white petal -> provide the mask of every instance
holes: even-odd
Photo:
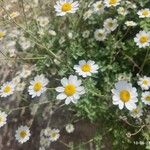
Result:
[[[55,90],[58,92],[64,92],[64,87],[57,87]]]
[[[64,93],[60,93],[62,94],[57,95],[56,99],[61,100],[65,99],[67,97]]]

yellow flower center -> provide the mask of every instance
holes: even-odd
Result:
[[[20,137],[23,138],[25,138],[27,135],[26,131],[21,131],[20,133]]]
[[[102,8],[103,5],[102,4],[98,4],[97,7],[98,8]]]
[[[82,71],[85,72],[90,72],[91,70],[91,66],[88,64],[84,64],[81,68]]]
[[[76,88],[75,85],[71,84],[68,84],[65,88],[65,90],[64,91],[67,96],[71,96],[76,92]]]
[[[40,82],[36,82],[34,85],[34,91],[38,92],[39,91],[40,91],[42,87],[42,83]]]
[[[150,14],[149,10],[144,10],[142,13],[142,15],[146,17],[147,16]]]
[[[72,7],[71,3],[64,3],[62,6],[62,11],[65,12],[69,11],[73,8]]]
[[[8,85],[4,88],[3,92],[5,93],[9,93],[11,91],[11,87],[12,86]]]
[[[140,37],[140,41],[142,44],[148,42],[148,36],[146,35],[144,35]]]
[[[109,27],[112,27],[113,25],[112,21],[111,23],[110,21],[108,24]]]
[[[139,113],[139,109],[137,108],[132,111],[135,113]]]
[[[130,93],[126,90],[122,90],[120,93],[120,99],[124,102],[128,102],[130,99]]]
[[[117,3],[117,0],[109,0],[109,4],[112,5]]]
[[[143,83],[145,85],[149,84],[148,83],[148,80],[144,80]]]
[[[5,35],[5,33],[1,31],[0,32],[0,38],[3,38]]]
[[[3,122],[3,117],[0,116],[0,123]]]
[[[56,137],[57,133],[53,132],[52,134],[51,132],[51,137],[54,138]]]
[[[149,94],[146,98],[146,101],[150,101],[150,96]]]

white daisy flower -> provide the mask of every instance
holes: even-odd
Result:
[[[103,25],[105,29],[109,32],[111,32],[115,30],[118,26],[117,20],[115,19],[109,18],[104,21],[104,25]]]
[[[125,16],[128,14],[128,10],[123,7],[120,7],[117,9],[118,13],[119,14]]]
[[[145,77],[140,77],[138,83],[139,86],[144,90],[148,90],[150,87],[150,77],[144,76]]]
[[[137,24],[137,23],[133,21],[127,21],[126,20],[125,25],[130,27],[138,25]]]
[[[135,41],[137,46],[140,48],[144,48],[150,45],[150,32],[142,31],[141,31],[137,34],[136,35],[135,39],[134,37],[134,41]]]
[[[98,71],[97,71],[99,67],[97,66],[99,65],[95,64],[95,62],[91,60],[90,60],[86,62],[85,60],[81,60],[80,62],[79,60],[79,65],[75,65],[74,68],[79,75],[84,77],[91,76],[93,72],[94,73],[98,73]]]
[[[73,124],[67,124],[65,128],[67,132],[67,133],[71,133],[74,132],[75,128],[74,128]]]
[[[107,35],[107,33],[105,29],[96,29],[95,33],[94,31],[94,36],[97,41],[104,41],[106,39]]]
[[[4,112],[0,111],[0,128],[6,124],[7,120],[7,114]]]
[[[108,7],[115,6],[119,5],[121,0],[104,0],[105,6]]]
[[[0,30],[0,41],[5,37],[6,33],[5,31]]]
[[[139,18],[147,18],[145,17],[149,18],[150,16],[150,9],[148,8],[144,8],[146,9],[142,9],[137,12],[137,13],[139,16]]]
[[[56,129],[52,129],[50,132],[50,141],[52,141],[53,142],[58,140],[60,136],[60,132],[59,134],[60,130]]]
[[[61,100],[65,99],[65,104],[67,104],[67,105],[72,102],[75,103],[77,103],[78,99],[80,99],[80,96],[85,93],[84,87],[82,86],[81,85],[82,81],[81,83],[81,80],[79,80],[78,81],[77,76],[70,75],[68,79],[67,78],[63,78],[61,81],[61,84],[64,86],[58,87],[57,86],[56,91],[61,93],[57,96],[58,101],[59,100]]]
[[[113,103],[114,105],[118,105],[119,107],[119,109],[123,109],[125,105],[125,107],[129,110],[132,110],[136,108],[136,104],[134,104],[138,101],[137,96],[138,96],[136,88],[132,87],[132,84],[131,84],[126,81],[121,80],[123,81],[119,81],[115,84],[115,88],[113,90],[112,88],[113,98]]]
[[[56,13],[57,11],[57,16],[63,16],[67,14],[68,13],[74,13],[78,10],[79,6],[79,5],[78,1],[73,2],[73,0],[59,0],[55,3],[57,4],[54,6]]]
[[[105,6],[104,5],[102,1],[97,1],[97,2],[93,4],[94,12],[101,14],[103,14]]]
[[[12,82],[7,82],[5,83],[1,86],[0,93],[1,98],[2,97],[6,97],[13,94],[15,89],[15,84]]]
[[[141,107],[139,106],[138,106],[130,112],[130,115],[134,118],[139,118],[143,115],[143,111]]]
[[[142,98],[141,98],[143,103],[147,105],[150,105],[150,92],[148,91],[142,93]]]
[[[33,99],[35,97],[37,96],[38,98],[42,93],[46,91],[46,86],[48,83],[48,79],[45,78],[43,74],[39,75],[38,75],[34,78],[35,79],[30,82],[31,86],[30,84],[28,91],[30,96],[31,94]]]
[[[20,126],[16,131],[15,137],[18,142],[22,144],[23,143],[29,140],[30,136],[31,136],[29,127],[25,126]]]

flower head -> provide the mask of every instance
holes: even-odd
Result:
[[[59,132],[61,131],[58,129],[56,129],[46,128],[44,133],[46,137],[48,137],[50,140],[51,141],[53,142],[58,140],[60,136]]]
[[[147,105],[150,105],[150,92],[148,91],[142,93],[142,98],[141,98],[143,103]]]
[[[104,41],[105,40],[107,35],[107,31],[104,29],[96,29],[95,33],[94,31],[94,36],[97,41]]]
[[[146,8],[144,9],[142,9],[137,12],[137,13],[139,16],[139,18],[149,18],[150,16],[150,9]]]
[[[73,125],[74,124],[67,124],[65,128],[68,133],[72,133],[75,129]]]
[[[73,2],[73,0],[59,0],[55,3],[57,4],[54,6],[56,13],[57,11],[57,16],[63,16],[67,14],[68,13],[75,13],[78,9],[79,5],[78,1]]]
[[[105,6],[104,5],[102,1],[98,1],[93,4],[94,12],[101,14],[103,14]]]
[[[91,76],[93,72],[94,73],[95,73],[99,72],[97,71],[99,67],[97,66],[99,65],[95,64],[95,62],[91,60],[89,60],[86,62],[85,60],[81,60],[80,62],[79,60],[79,65],[75,65],[74,68],[78,74],[84,77]]]
[[[126,20],[125,25],[129,27],[136,26],[138,24],[136,22],[132,21],[127,21]]]
[[[144,76],[145,77],[140,77],[138,83],[139,86],[144,90],[148,90],[150,87],[150,77]]]
[[[0,127],[4,126],[6,124],[7,120],[7,114],[4,112],[0,111]]]
[[[1,86],[0,93],[1,98],[2,97],[6,97],[13,94],[14,93],[15,85],[13,82],[7,82],[5,83]]]
[[[113,90],[112,88],[113,98],[113,103],[114,105],[118,105],[119,107],[119,109],[123,109],[125,105],[125,107],[129,110],[132,110],[136,108],[136,104],[134,104],[138,101],[137,98],[138,95],[137,94],[136,88],[132,87],[132,85],[126,81],[119,81],[115,84],[115,88]]]
[[[121,0],[104,0],[105,6],[107,7],[111,7],[111,6],[115,7],[115,6],[119,5]]]
[[[20,126],[16,131],[15,137],[17,141],[18,140],[19,143],[23,143],[29,140],[30,136],[31,136],[30,132],[29,127],[25,126]]]
[[[63,78],[61,81],[61,84],[64,86],[58,87],[57,86],[56,91],[60,93],[57,97],[58,100],[62,100],[65,99],[65,102],[67,105],[72,102],[75,103],[77,103],[78,99],[80,99],[80,96],[85,93],[84,87],[82,86],[81,85],[81,80],[79,80],[78,81],[77,76],[70,75],[68,79],[67,78]]]
[[[134,38],[134,42],[135,41],[137,46],[139,46],[139,48],[144,48],[150,45],[150,32],[142,31],[140,31],[137,35],[136,33],[136,37]]]
[[[34,80],[30,82],[31,86],[30,84],[28,91],[30,96],[31,95],[32,95],[32,99],[33,98],[37,96],[39,97],[42,93],[46,91],[46,86],[48,83],[48,79],[45,78],[43,74],[39,75],[37,75],[34,79]]]
[[[104,25],[103,25],[105,29],[109,32],[111,32],[115,30],[118,26],[117,20],[115,19],[109,18],[104,21]]]
[[[130,112],[130,115],[134,118],[139,118],[143,115],[143,111],[141,107],[139,106],[138,106]]]

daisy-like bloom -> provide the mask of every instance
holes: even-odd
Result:
[[[105,7],[102,1],[97,1],[97,2],[93,4],[94,10],[94,12],[101,14],[105,11],[104,10]]]
[[[42,93],[46,91],[46,86],[48,83],[48,79],[45,78],[43,74],[39,75],[38,75],[34,78],[35,79],[30,82],[31,86],[30,84],[28,91],[30,96],[31,94],[33,99],[35,97],[37,96],[38,98]]]
[[[145,17],[149,18],[150,16],[150,9],[148,8],[144,8],[146,9],[142,9],[137,12],[137,13],[139,16],[139,18],[147,18]]]
[[[123,7],[120,7],[117,9],[118,13],[119,14],[125,16],[128,14],[128,10]]]
[[[70,133],[74,132],[75,128],[74,128],[73,124],[67,124],[65,128],[68,133]]]
[[[119,5],[121,0],[104,0],[105,6],[108,7],[115,6]]]
[[[126,20],[125,25],[130,27],[138,25],[137,24],[137,23],[133,21],[127,21]]]
[[[4,112],[0,111],[0,127],[4,126],[6,124],[7,120],[7,114]]]
[[[138,106],[130,112],[130,115],[134,118],[139,118],[143,115],[143,111],[141,107],[139,106]]]
[[[91,76],[93,72],[94,73],[95,73],[99,72],[97,71],[99,67],[97,66],[99,65],[95,64],[95,62],[91,60],[90,60],[86,62],[85,60],[81,60],[80,62],[79,60],[79,65],[75,65],[74,68],[79,75],[84,77]]]
[[[124,107],[124,106],[129,110],[131,111],[132,110],[136,108],[136,104],[134,104],[138,101],[137,96],[138,96],[136,88],[132,87],[132,84],[131,84],[126,81],[125,81],[121,80],[123,81],[119,81],[115,84],[115,88],[113,90],[112,88],[113,98],[113,103],[114,105],[118,105],[119,107],[119,109],[123,109]]]
[[[134,41],[135,41],[137,46],[140,48],[144,48],[150,45],[150,32],[142,31],[141,31],[137,34],[136,35],[135,39],[134,37]]]
[[[148,91],[142,93],[142,98],[141,98],[143,103],[147,105],[150,105],[150,92]]]
[[[1,40],[5,37],[6,33],[5,31],[1,31],[0,29],[0,40]]]
[[[140,77],[138,83],[139,86],[144,90],[148,90],[150,87],[150,77],[144,76],[145,77]]]
[[[57,4],[54,6],[56,13],[57,11],[57,16],[63,16],[67,14],[68,13],[74,13],[78,10],[79,6],[79,5],[78,1],[73,2],[73,0],[59,0],[55,3]]]
[[[25,126],[20,126],[16,131],[15,137],[18,142],[22,144],[23,143],[29,140],[30,136],[31,136],[29,127]]]
[[[67,104],[67,105],[72,102],[74,103],[78,103],[77,102],[80,98],[81,95],[85,93],[84,87],[82,86],[81,85],[82,81],[81,83],[81,80],[79,80],[78,81],[77,76],[70,75],[68,79],[66,78],[64,78],[61,80],[61,84],[64,86],[58,87],[57,86],[56,91],[60,93],[57,97],[58,100],[64,100],[65,98],[65,104]]]
[[[96,29],[95,33],[94,31],[94,36],[97,41],[104,41],[106,39],[107,35],[107,31],[104,29]]]
[[[14,93],[15,85],[13,82],[7,82],[5,83],[1,86],[0,93],[1,98],[2,97],[6,97],[13,94]]]
[[[58,140],[60,136],[60,132],[59,134],[60,130],[56,129],[52,129],[50,132],[50,136],[49,134],[50,138],[50,142],[51,140],[53,142]]]
[[[118,26],[117,20],[115,19],[109,18],[104,21],[104,25],[103,25],[105,29],[109,32],[111,32],[115,30]]]

